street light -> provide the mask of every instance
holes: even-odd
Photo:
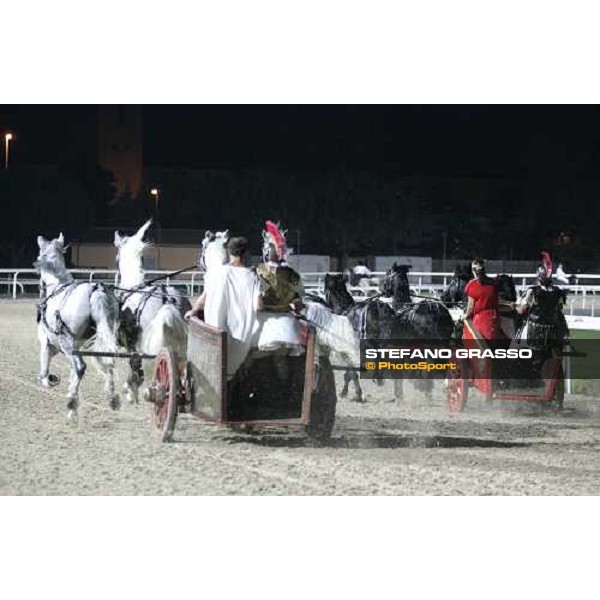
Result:
[[[159,204],[160,191],[156,188],[152,188],[150,191],[151,196],[154,198],[155,202],[155,218],[158,225]]]
[[[11,133],[6,133],[4,137],[5,141],[5,169],[8,170],[9,156],[9,144],[13,139],[13,134]]]
[[[158,188],[152,188],[150,191],[150,195],[154,198],[155,202],[155,218],[157,230],[157,239],[156,256],[156,268],[159,269],[160,267],[160,254],[161,234],[161,230],[159,222],[159,206],[160,192]]]

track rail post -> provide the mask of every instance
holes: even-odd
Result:
[[[19,271],[17,271],[14,273],[13,280],[13,290],[12,295],[13,299],[16,299],[17,285],[17,281],[19,273]]]

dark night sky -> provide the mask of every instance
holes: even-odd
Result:
[[[600,177],[600,108],[593,106],[229,106],[149,106],[144,108],[145,161],[148,165],[228,168],[259,167],[290,169],[360,169],[417,174],[522,178],[537,172],[550,172],[557,176],[595,178]],[[17,139],[13,147],[13,160],[25,163],[54,163],[82,152],[94,129],[95,110],[94,106],[0,106],[0,130],[13,129]]]

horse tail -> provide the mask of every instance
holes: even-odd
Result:
[[[93,343],[93,350],[100,352],[106,352],[114,354],[118,352],[117,332],[118,328],[118,302],[115,296],[100,285],[92,291],[90,298],[90,310],[92,319],[96,327],[96,332]],[[114,367],[115,361],[114,357],[101,357],[96,360],[101,366],[108,367]]]
[[[142,352],[149,354],[157,354],[163,348],[169,348],[180,358],[184,358],[186,354],[187,340],[187,325],[178,308],[173,303],[166,303],[159,310],[147,328],[143,333],[142,342]]]

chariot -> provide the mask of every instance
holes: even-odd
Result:
[[[536,354],[536,359],[526,366],[527,372],[523,373],[523,363],[489,358],[459,358],[455,361],[456,369],[451,371],[447,381],[447,404],[450,412],[457,413],[465,409],[470,388],[482,393],[486,401],[505,401],[538,403],[554,410],[560,410],[563,406],[565,390],[565,381],[563,363],[565,357],[583,355],[573,351],[540,350]],[[462,345],[466,348],[485,350],[490,348],[489,343],[474,326],[471,320],[466,320],[463,329]],[[510,337],[503,342],[510,343]]]
[[[301,322],[305,352],[299,356],[291,356],[277,351],[267,352],[251,350],[245,361],[232,378],[227,377],[227,332],[212,327],[194,317],[189,323],[186,360],[179,360],[171,351],[164,349],[155,357],[154,376],[143,396],[152,406],[154,427],[159,441],[172,441],[178,414],[185,411],[201,419],[223,425],[234,426],[304,428],[309,436],[322,439],[330,436],[335,421],[336,397],[334,374],[328,358],[317,354],[314,327]]]

